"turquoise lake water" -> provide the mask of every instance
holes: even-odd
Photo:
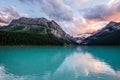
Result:
[[[22,46],[21,47],[15,46],[1,46],[0,49],[0,80],[120,80],[120,47],[112,46],[109,47],[105,46],[81,46],[83,47],[77,46],[72,46],[68,47],[60,46]]]

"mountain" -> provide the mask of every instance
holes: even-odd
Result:
[[[83,45],[120,45],[120,23],[115,22],[111,22],[102,29],[94,33],[90,36],[84,39],[80,44]]]
[[[21,17],[21,18],[10,21],[12,22],[7,26],[1,27],[0,30],[0,45],[58,45],[71,44],[71,42],[67,39],[65,38],[66,34],[62,29],[54,20],[50,21],[45,18],[29,18]]]
[[[84,34],[79,34],[78,37],[75,37],[65,33],[59,25],[53,20],[52,21],[48,20],[45,18],[29,18],[21,17],[21,18],[13,20],[11,22],[8,26],[0,27],[0,45],[62,45],[71,44],[88,45],[120,45],[120,23],[115,22],[111,22],[103,28],[101,30],[94,32],[96,33]]]

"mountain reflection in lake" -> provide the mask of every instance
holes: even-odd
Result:
[[[114,47],[116,46],[110,47],[104,46],[106,47],[86,46],[82,47],[78,46],[65,47],[61,46],[56,46],[30,47],[2,47],[1,45],[0,50],[0,80],[120,80],[120,47]]]

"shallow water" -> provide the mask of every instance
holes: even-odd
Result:
[[[109,47],[105,46],[81,46],[83,47],[77,46],[66,47],[62,46],[40,46],[42,47],[36,46],[20,46],[22,47],[14,46],[1,46],[0,49],[0,80],[120,80],[120,47],[112,46]]]

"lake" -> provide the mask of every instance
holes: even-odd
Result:
[[[1,46],[0,49],[0,80],[120,80],[120,47],[118,46],[71,46],[67,47],[63,46]]]

